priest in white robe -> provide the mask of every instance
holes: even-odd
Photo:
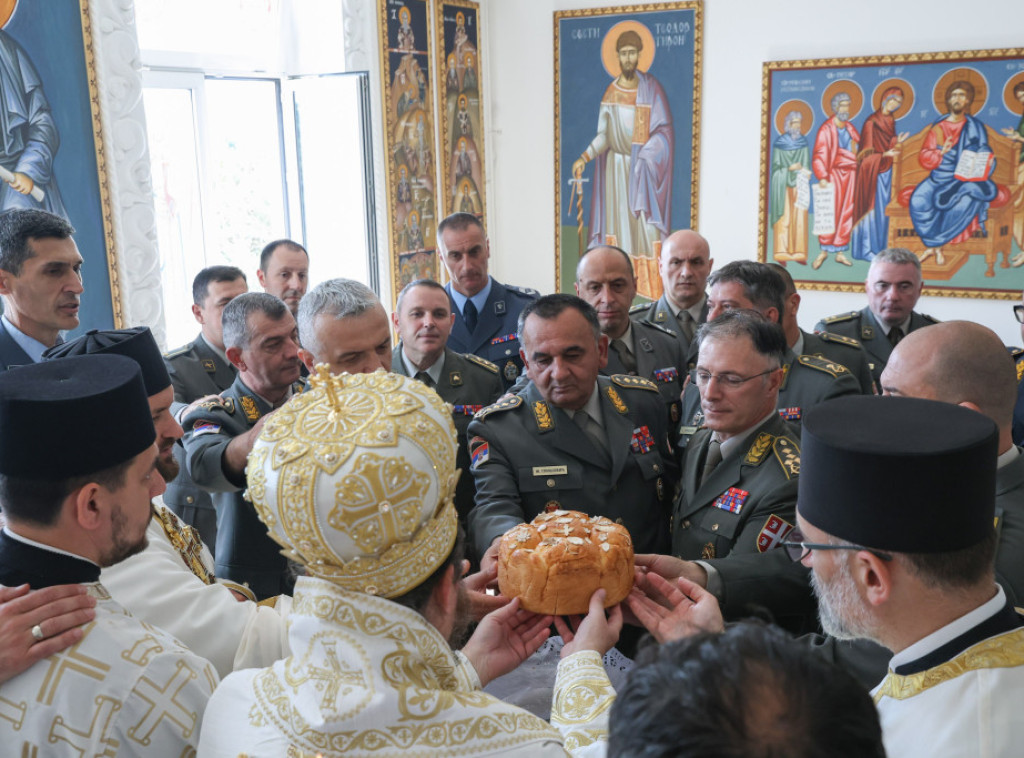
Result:
[[[199,748],[199,757],[308,755],[347,756],[603,755],[608,712],[614,695],[600,658],[614,643],[622,623],[618,607],[605,616],[602,590],[593,597],[589,613],[563,650],[554,692],[551,723],[484,693],[480,685],[509,671],[541,646],[553,619],[519,610],[517,600],[486,616],[460,651],[454,653],[450,643],[460,638],[465,596],[460,587],[462,542],[454,506],[456,438],[450,412],[432,388],[406,377],[382,372],[331,377],[322,365],[307,389],[269,417],[251,453],[247,473],[250,497],[271,534],[309,574],[298,579],[290,621],[291,656],[268,668],[240,671],[227,677],[211,701]]]
[[[96,600],[95,619],[84,627],[81,641],[42,660],[0,686],[0,739],[4,754],[47,757],[188,755],[195,749],[206,703],[219,678],[212,666],[158,628],[140,622],[113,600],[99,580],[101,567],[116,563],[145,546],[151,499],[163,491],[165,482],[156,467],[158,447],[139,365],[124,356],[99,355],[35,364],[0,375],[0,495],[7,523],[0,535],[0,584],[38,588],[81,583]],[[41,644],[60,627],[42,614],[25,633]]]

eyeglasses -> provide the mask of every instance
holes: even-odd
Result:
[[[833,544],[813,543],[804,541],[804,536],[798,529],[790,533],[794,539],[782,541],[780,545],[785,549],[788,556],[793,562],[800,562],[809,555],[812,550],[864,550],[884,561],[892,561],[894,556],[859,545],[851,544],[841,545]]]
[[[1024,324],[1024,305],[1019,304],[1013,306],[1013,310],[1016,320],[1020,323]]]
[[[700,370],[695,371],[696,382],[699,387],[706,387],[713,378],[718,380],[720,384],[730,389],[734,389],[755,378],[769,374],[781,369],[772,369],[747,377],[743,377],[732,374],[713,374],[709,372]]]

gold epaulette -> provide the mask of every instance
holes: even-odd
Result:
[[[775,439],[773,446],[773,451],[775,456],[786,475],[787,479],[792,479],[800,474],[800,450],[796,441],[786,436],[781,436]]]
[[[522,398],[517,395],[503,399],[478,411],[474,416],[474,419],[483,420],[492,413],[516,408],[523,404]]]
[[[657,385],[651,380],[638,376],[619,374],[615,374],[610,376],[612,382],[622,387],[643,389],[658,392]]]
[[[202,560],[203,544],[197,530],[193,527],[182,522],[165,506],[153,506],[153,517],[161,527],[172,546],[192,573],[206,584],[214,584],[214,575],[208,569]]]
[[[838,377],[851,372],[842,364],[813,355],[801,355],[797,357],[797,362],[804,366],[815,369],[829,374],[834,377]]]
[[[831,324],[849,321],[860,317],[860,311],[854,311],[825,318],[821,321],[826,324]]]
[[[235,411],[235,406],[233,397],[221,400],[211,400],[196,404],[193,409],[193,413],[198,410],[222,410],[226,412],[230,415],[234,415]]]
[[[495,364],[483,358],[472,353],[466,353],[462,356],[469,361],[481,367],[494,374],[499,374],[499,367]]]
[[[861,343],[855,339],[826,331],[818,333],[818,337],[827,342],[846,345],[858,349],[863,349]]]

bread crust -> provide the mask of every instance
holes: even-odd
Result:
[[[628,595],[633,584],[634,556],[631,538],[625,527],[606,518],[574,511],[557,510],[538,515],[531,523],[518,525],[507,532],[499,542],[498,565],[498,580],[501,593],[508,597],[519,597],[523,608],[540,614],[563,615],[587,614],[591,595],[600,587],[606,590],[605,608],[616,605]]]

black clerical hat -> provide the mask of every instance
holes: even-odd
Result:
[[[129,460],[153,444],[156,436],[139,364],[120,355],[87,355],[23,366],[0,374],[0,474],[27,479],[63,479],[96,473]]]
[[[141,326],[116,330],[91,330],[78,338],[50,348],[43,354],[44,360],[50,360],[88,354],[119,354],[135,360],[140,366],[148,397],[153,396],[170,386],[171,381],[160,350],[149,327]]]
[[[806,521],[836,538],[876,549],[904,552],[930,553],[955,551],[979,543],[993,528],[998,430],[993,421],[979,412],[948,403],[902,397],[849,396],[828,401],[808,411],[802,423],[798,512]]]

